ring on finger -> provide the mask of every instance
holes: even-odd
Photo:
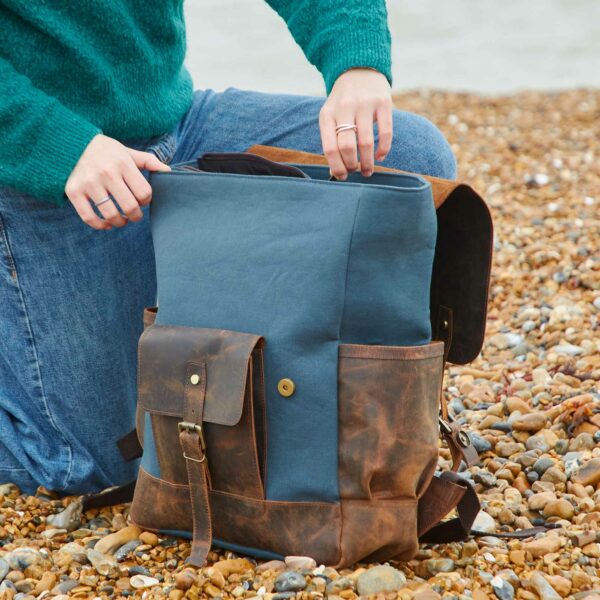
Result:
[[[107,196],[98,201],[97,202],[92,199],[92,203],[93,201],[96,207],[97,207],[111,200],[111,199],[110,195],[107,195]]]
[[[354,124],[341,124],[336,126],[336,135],[342,132],[343,131],[352,130],[357,131],[357,126]]]

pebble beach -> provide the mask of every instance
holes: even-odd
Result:
[[[482,536],[460,543],[422,547],[414,560],[379,565],[363,563],[339,570],[317,564],[311,557],[286,557],[285,561],[263,562],[213,548],[207,566],[199,570],[184,565],[190,542],[145,532],[127,523],[128,504],[82,512],[79,497],[58,498],[41,487],[35,496],[24,496],[9,482],[0,482],[0,600],[31,600],[37,598],[211,598],[227,600],[298,600],[374,598],[378,600],[558,600],[562,598],[600,600],[600,91],[578,90],[557,92],[525,92],[500,97],[432,91],[403,93],[395,97],[396,107],[422,114],[438,125],[452,144],[459,163],[459,178],[473,186],[488,201],[495,222],[494,256],[486,339],[481,355],[471,365],[447,367],[445,392],[452,416],[463,422],[480,454],[481,465],[461,471],[476,487],[482,506],[474,527],[489,534],[549,524],[549,530],[524,540]],[[441,445],[440,468],[449,468],[450,453]]]

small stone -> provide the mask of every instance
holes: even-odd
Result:
[[[349,578],[345,577],[341,577],[337,579],[332,581],[327,584],[326,591],[328,595],[335,594],[339,594],[339,592],[345,590],[349,590],[353,588],[353,582]]]
[[[79,581],[69,578],[67,578],[59,583],[52,589],[51,594],[63,595],[61,594],[67,595],[75,588],[79,585]]]
[[[57,579],[57,574],[53,572],[48,571],[43,574],[41,578],[36,585],[33,591],[33,595],[37,597],[42,593],[51,590],[56,585]]]
[[[596,542],[597,543],[592,543],[584,545],[581,549],[584,555],[595,558],[600,558],[600,543]]]
[[[516,442],[500,442],[496,444],[496,451],[499,456],[507,458],[513,455],[524,451],[524,447],[523,444]]]
[[[313,558],[302,556],[285,556],[285,563],[288,568],[294,570],[311,570],[317,567],[316,561]]]
[[[67,561],[73,561],[78,563],[83,564],[87,562],[86,548],[75,542],[71,542],[61,546],[58,552],[65,557]]]
[[[176,574],[175,579],[175,586],[179,589],[184,591],[190,589],[197,581],[196,574],[189,570],[186,570]]]
[[[521,550],[514,550],[509,553],[509,558],[510,562],[518,566],[523,566],[525,563],[525,552]]]
[[[360,574],[357,581],[357,590],[360,596],[374,594],[386,591],[395,591],[401,589],[406,583],[406,578],[402,572],[390,566],[385,565],[381,565],[370,568],[366,571]]]
[[[23,571],[33,565],[37,565],[44,561],[44,559],[37,549],[29,547],[21,547],[12,551],[4,557],[11,569]]]
[[[261,573],[267,570],[277,571],[282,570],[286,568],[286,563],[280,560],[272,560],[265,562],[258,565],[255,570],[257,573]]]
[[[285,571],[276,577],[274,583],[274,587],[277,592],[285,592],[292,591],[294,592],[302,590],[306,587],[307,583],[304,576],[294,571]]]
[[[8,564],[4,559],[0,558],[0,583],[4,580],[10,569],[9,565]]]
[[[541,476],[541,481],[549,482],[554,484],[567,482],[566,474],[556,467],[551,467],[545,471],[542,477]]]
[[[527,503],[529,509],[533,511],[538,511],[543,510],[548,503],[556,500],[556,496],[554,492],[546,491],[548,492],[540,492],[532,495],[528,498]]]
[[[234,559],[227,559],[219,561],[213,565],[213,566],[221,571],[227,579],[231,573],[242,573],[246,571],[251,570],[253,567],[252,563],[246,559],[242,558],[236,558]]]
[[[571,344],[560,344],[552,347],[551,351],[558,354],[561,354],[573,357],[579,355],[583,353],[583,349],[579,346]]]
[[[528,542],[524,542],[522,546],[523,551],[530,552],[535,559],[546,555],[547,554],[556,552],[560,549],[561,545],[559,538],[552,536],[546,535]]]
[[[142,589],[152,587],[159,584],[159,580],[153,577],[142,575],[136,575],[130,578],[130,583],[132,587],[138,589]]]
[[[478,434],[474,432],[470,432],[470,437],[474,447],[476,451],[480,454],[490,451],[492,447],[491,443],[484,438]]]
[[[135,549],[141,545],[141,540],[133,540],[124,544],[115,551],[114,555],[117,561],[122,561],[126,559]]]
[[[139,539],[143,544],[147,544],[153,547],[157,545],[159,541],[158,537],[155,533],[148,531],[144,531],[139,535]]]
[[[551,458],[546,456],[542,456],[536,461],[533,466],[534,471],[540,476],[544,474],[546,470],[547,470],[555,464],[554,460]]]
[[[118,564],[115,557],[103,554],[95,549],[88,549],[86,555],[89,561],[99,574],[108,577],[114,577],[118,576],[119,572]]]
[[[561,597],[566,597],[570,593],[572,586],[571,581],[565,577],[558,575],[544,575],[549,584],[558,592]]]
[[[534,412],[522,415],[512,421],[512,428],[517,431],[536,432],[544,428],[548,422],[546,416],[540,412]]]
[[[565,520],[571,521],[574,515],[574,507],[568,500],[561,498],[561,499],[550,501],[544,506],[543,513],[545,517],[557,516]]]
[[[529,575],[529,580],[530,586],[534,588],[538,595],[544,600],[561,600],[561,597],[548,582],[541,572],[535,571]]]
[[[56,529],[63,529],[69,532],[77,529],[81,525],[82,513],[82,504],[80,500],[72,502],[62,511],[56,514],[48,516],[46,519],[46,524]]]
[[[426,565],[428,572],[432,575],[442,572],[446,573],[454,571],[455,567],[455,564],[453,560],[446,558],[437,558],[435,559],[430,559],[426,561]]]
[[[538,434],[529,437],[525,443],[527,450],[532,450],[536,449],[542,452],[547,452],[550,448],[550,446],[542,435]]]
[[[472,528],[477,531],[488,533],[495,533],[496,529],[496,523],[493,517],[490,516],[486,511],[480,510],[475,519]]]
[[[136,526],[127,526],[119,531],[108,535],[98,541],[94,547],[96,551],[102,554],[112,554],[119,548],[128,542],[139,539],[141,532],[140,528]]]
[[[572,483],[578,483],[584,486],[590,485],[595,486],[600,482],[600,458],[593,458],[581,466],[577,471],[572,474],[571,479]]]
[[[514,600],[514,589],[511,584],[506,581],[497,575],[490,582],[493,590],[496,596],[500,600]]]

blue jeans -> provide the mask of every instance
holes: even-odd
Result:
[[[124,463],[114,443],[135,426],[137,340],[143,329],[142,308],[153,305],[156,297],[155,263],[147,207],[143,207],[143,220],[101,232],[83,224],[71,204],[61,207],[0,187],[0,482],[15,482],[24,492],[31,493],[39,485],[65,493],[93,492],[135,478],[137,462]],[[153,152],[167,163],[191,160],[206,151],[242,151],[257,143],[322,153],[317,116],[325,97],[255,92],[232,87],[218,93],[210,89],[196,91],[192,107],[172,132],[149,140],[123,140],[127,145]],[[394,134],[392,148],[382,165],[454,179],[456,166],[453,153],[440,131],[424,117],[394,109]]]

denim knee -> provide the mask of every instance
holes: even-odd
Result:
[[[416,173],[450,179],[455,179],[457,166],[455,156],[448,142],[440,130],[430,121],[426,118],[416,114],[394,109],[393,114],[393,137],[390,151],[382,165],[405,170]]]

